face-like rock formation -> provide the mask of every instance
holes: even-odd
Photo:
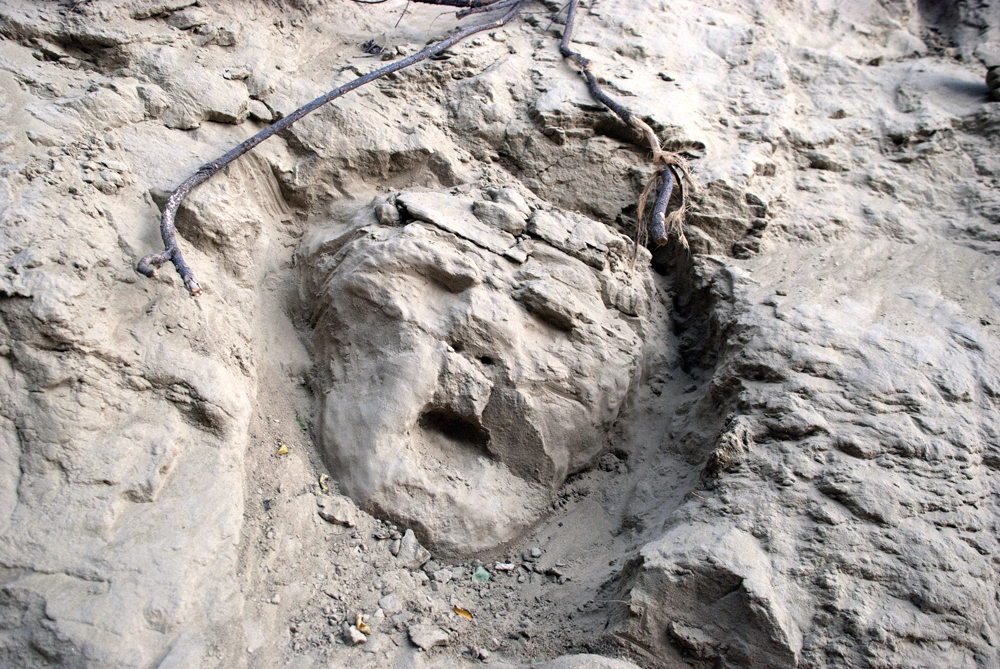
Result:
[[[304,298],[311,302],[321,407],[322,446],[342,490],[365,506],[416,528],[423,540],[441,551],[463,553],[488,549],[515,538],[549,508],[554,490],[572,473],[584,467],[606,447],[606,435],[641,368],[641,332],[648,327],[651,287],[645,254],[632,270],[632,247],[627,239],[602,224],[568,212],[531,209],[515,191],[490,189],[488,194],[404,193],[360,211],[349,226],[322,230],[303,245]]]

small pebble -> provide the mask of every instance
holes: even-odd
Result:
[[[362,633],[356,626],[352,625],[346,631],[344,635],[345,641],[352,645],[359,645],[367,642],[367,636]]]

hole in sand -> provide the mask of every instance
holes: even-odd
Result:
[[[418,424],[423,429],[440,435],[453,442],[482,451],[483,453],[488,454],[489,432],[485,429],[466,418],[446,409],[431,409],[422,414]]]

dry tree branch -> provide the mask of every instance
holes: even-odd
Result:
[[[461,19],[473,14],[481,13],[509,7],[519,0],[491,0],[490,3],[482,6],[465,9],[456,13],[456,18]],[[416,0],[419,2],[423,0]]]
[[[137,271],[148,277],[155,277],[159,267],[168,262],[173,263],[191,296],[200,296],[201,288],[189,266],[185,262],[176,240],[174,219],[181,203],[192,190],[265,140],[331,101],[370,82],[420,62],[445,51],[467,37],[486,30],[500,28],[516,17],[527,0],[412,0],[418,3],[459,8],[458,19],[476,13],[500,10],[507,10],[501,18],[485,23],[467,27],[415,54],[360,77],[317,98],[243,142],[219,158],[200,167],[196,173],[178,186],[165,203],[160,226],[165,249],[162,253],[146,255],[137,265]],[[683,216],[687,203],[687,192],[682,183],[694,188],[685,160],[675,153],[663,151],[655,133],[649,125],[605,93],[592,70],[590,60],[569,48],[579,0],[569,0],[565,30],[560,45],[560,53],[580,67],[592,95],[625,122],[643,133],[651,149],[656,170],[641,196],[638,208],[638,226],[633,264],[637,258],[638,246],[645,243],[647,232],[642,223],[648,198],[656,188],[657,195],[652,212],[651,230],[654,241],[659,245],[667,244],[670,234],[676,234],[683,248],[689,249],[683,229]],[[667,216],[667,209],[675,186],[679,191],[680,205]],[[386,0],[352,0],[360,4],[380,4]]]
[[[661,151],[654,154],[654,164],[658,170],[650,179],[640,198],[638,208],[638,220],[642,222],[648,197],[653,193],[654,188],[659,187],[658,195],[653,207],[649,233],[658,245],[667,244],[671,233],[678,235],[681,244],[687,251],[689,247],[681,226],[687,202],[684,186],[685,181],[693,190],[693,183],[685,160],[677,154]],[[666,211],[674,186],[679,189],[681,205],[667,217]]]
[[[422,3],[474,8],[496,4],[509,9],[501,18],[485,23],[467,27],[417,53],[360,77],[317,98],[243,142],[222,156],[200,167],[196,173],[181,184],[167,199],[162,213],[160,229],[165,248],[162,253],[147,255],[139,261],[136,270],[147,277],[155,277],[159,267],[168,262],[172,262],[190,294],[195,297],[201,294],[202,290],[192,271],[185,261],[176,241],[174,219],[181,202],[192,190],[212,177],[225,167],[267,139],[329,102],[368,83],[427,59],[444,51],[471,35],[487,30],[500,28],[516,17],[526,0],[516,0],[512,3],[501,0],[416,0]]]
[[[681,182],[686,182],[691,189],[694,185],[683,158],[675,153],[663,151],[658,138],[650,126],[604,92],[591,68],[591,62],[586,57],[570,48],[570,44],[579,0],[570,0],[564,33],[560,45],[560,53],[580,67],[592,95],[625,122],[643,133],[653,153],[653,162],[657,170],[650,179],[640,199],[638,210],[638,224],[633,265],[637,256],[638,247],[646,239],[646,231],[642,226],[646,202],[655,187],[659,184],[658,195],[654,205],[650,231],[655,242],[659,245],[664,245],[669,241],[668,232],[676,233],[683,248],[689,249],[682,224],[687,202],[686,192]],[[667,217],[666,211],[674,185],[678,186],[681,202],[679,207]]]

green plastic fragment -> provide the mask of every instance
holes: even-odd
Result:
[[[472,576],[472,581],[478,583],[486,583],[490,578],[491,574],[484,567],[480,566],[475,571]]]

